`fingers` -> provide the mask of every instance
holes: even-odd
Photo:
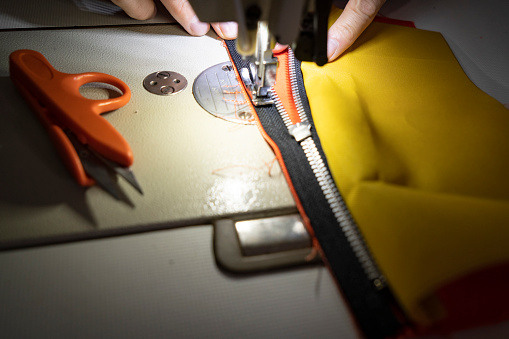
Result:
[[[195,36],[199,36],[203,35],[207,33],[210,27],[208,23],[201,22],[198,18],[189,2],[186,0],[161,0],[161,1],[170,13],[181,26],[190,34]]]
[[[196,15],[190,3],[186,0],[160,0],[169,12],[182,27],[191,35],[200,36],[206,34],[210,28],[208,23],[201,22]],[[140,20],[145,20],[153,17],[156,12],[156,7],[153,0],[110,0],[120,7],[132,18]],[[216,23],[212,24],[218,35],[224,39],[233,39],[237,37],[238,26],[236,22],[224,22],[222,23]]]
[[[349,0],[343,12],[334,24],[330,27],[328,34],[328,43],[327,50],[328,60],[330,61],[334,60],[353,44],[355,41],[372,21],[385,1],[386,0]]]
[[[156,12],[156,7],[153,0],[110,0],[115,4],[124,10],[125,13],[131,17],[138,20],[146,20],[151,18],[155,16]]]
[[[198,18],[189,2],[186,0],[161,0],[170,13],[182,26],[190,35],[200,36],[206,34],[210,27],[208,23],[201,22]],[[224,39],[233,39],[237,37],[238,25],[234,22],[223,22],[221,23],[213,23],[212,26],[219,36]]]
[[[238,26],[236,22],[222,22],[218,23],[212,23],[211,25],[214,29],[215,31],[221,38],[229,40],[234,39],[237,37],[238,30]]]

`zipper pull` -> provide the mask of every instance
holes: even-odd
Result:
[[[300,143],[302,141],[306,139],[311,136],[311,125],[309,122],[305,121],[304,122],[300,122],[292,125],[288,128],[289,133],[296,139],[296,141]]]

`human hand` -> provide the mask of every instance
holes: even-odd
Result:
[[[327,55],[329,61],[333,61],[347,49],[351,46],[364,30],[372,21],[385,1],[386,0],[349,0],[343,12],[337,20],[331,27],[328,32]],[[206,34],[210,27],[208,23],[201,22],[196,15],[190,3],[186,0],[160,0],[175,19],[190,35],[200,36]],[[120,7],[130,16],[141,21],[155,16],[156,8],[153,0],[110,0]],[[211,25],[219,36],[224,39],[233,39],[237,37],[238,28],[236,22],[223,22],[221,23],[212,23]],[[280,51],[286,47],[278,44],[275,50]]]
[[[373,20],[383,4],[385,3],[385,0],[349,0],[342,13],[333,25],[329,29],[328,33],[327,54],[329,62],[334,60],[340,56],[345,50],[349,48]]]
[[[210,27],[208,23],[201,22],[198,18],[190,4],[187,0],[161,0],[162,3],[178,23],[190,34],[196,36],[201,36],[207,33]],[[152,18],[156,12],[156,7],[153,0],[110,0],[115,4],[124,10],[132,18],[140,20],[144,20]],[[238,28],[236,22],[223,22],[221,23],[212,23],[211,25],[219,36],[224,39],[233,39],[237,37]]]

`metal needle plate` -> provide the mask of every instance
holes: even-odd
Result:
[[[187,79],[179,73],[170,71],[160,71],[149,74],[144,80],[143,84],[146,90],[154,94],[159,95],[166,95],[175,94],[180,92],[186,88],[187,84]]]
[[[211,67],[202,72],[195,80],[193,86],[193,93],[196,100],[206,111],[215,116],[231,122],[246,124],[255,124],[254,119],[249,105],[242,92],[233,68],[231,62],[225,62]]]

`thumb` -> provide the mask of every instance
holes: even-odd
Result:
[[[334,60],[340,56],[345,50],[349,48],[373,20],[375,16],[381,7],[385,0],[350,0],[347,4],[344,10],[340,16],[330,28],[328,32],[327,54],[329,62]]]

